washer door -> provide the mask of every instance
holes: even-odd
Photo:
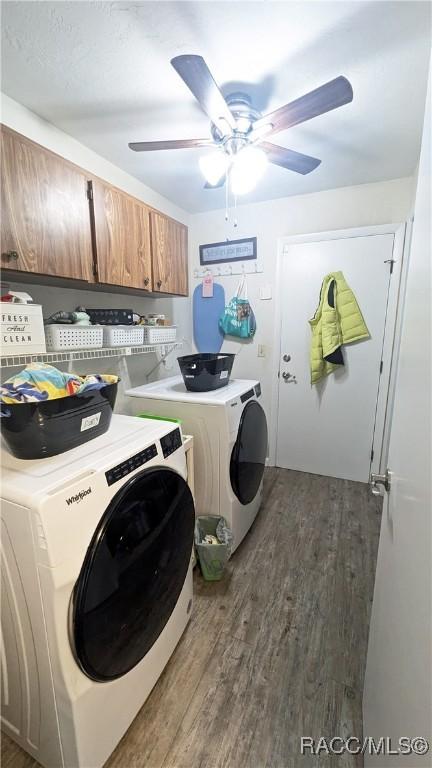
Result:
[[[153,645],[165,626],[173,611],[185,581],[191,558],[194,526],[194,506],[190,489],[182,477],[172,470],[158,468],[145,471],[135,476],[117,492],[99,523],[87,552],[73,595],[73,637],[76,658],[82,669],[89,677],[100,682],[112,680],[125,674],[139,662]]]
[[[249,504],[255,497],[259,489],[263,475],[267,451],[268,438],[266,417],[264,411],[257,401],[250,401],[245,407],[241,417],[237,439],[232,452],[230,466],[230,475],[233,491],[243,505]]]

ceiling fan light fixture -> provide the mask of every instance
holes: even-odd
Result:
[[[237,154],[233,162],[230,174],[231,188],[234,195],[243,195],[253,190],[265,172],[268,162],[267,154],[261,149],[252,146],[248,146]]]
[[[209,184],[213,186],[218,183],[227,171],[230,160],[228,156],[222,151],[220,150],[201,156],[199,160],[200,169],[204,177]]]

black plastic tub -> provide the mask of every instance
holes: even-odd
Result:
[[[105,433],[109,427],[117,394],[118,383],[108,384],[99,390],[90,390],[82,396],[75,395],[42,402],[9,404],[1,403],[1,431],[4,439],[13,455],[21,459],[37,459],[50,457],[67,451]]]
[[[226,353],[212,354],[214,353],[201,353],[179,357],[178,361],[185,385],[187,390],[195,392],[200,392],[211,391],[226,386],[229,382],[235,355]]]

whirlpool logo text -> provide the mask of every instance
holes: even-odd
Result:
[[[92,490],[90,486],[89,488],[78,492],[77,494],[66,499],[67,506],[72,504],[81,502],[83,498],[92,492]]]

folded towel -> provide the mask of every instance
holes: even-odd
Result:
[[[52,366],[40,363],[31,363],[23,371],[7,380],[0,388],[0,401],[8,404],[45,401],[75,395],[79,396],[90,390],[100,389],[109,384],[118,383],[118,376],[109,374],[81,376],[60,371]]]

